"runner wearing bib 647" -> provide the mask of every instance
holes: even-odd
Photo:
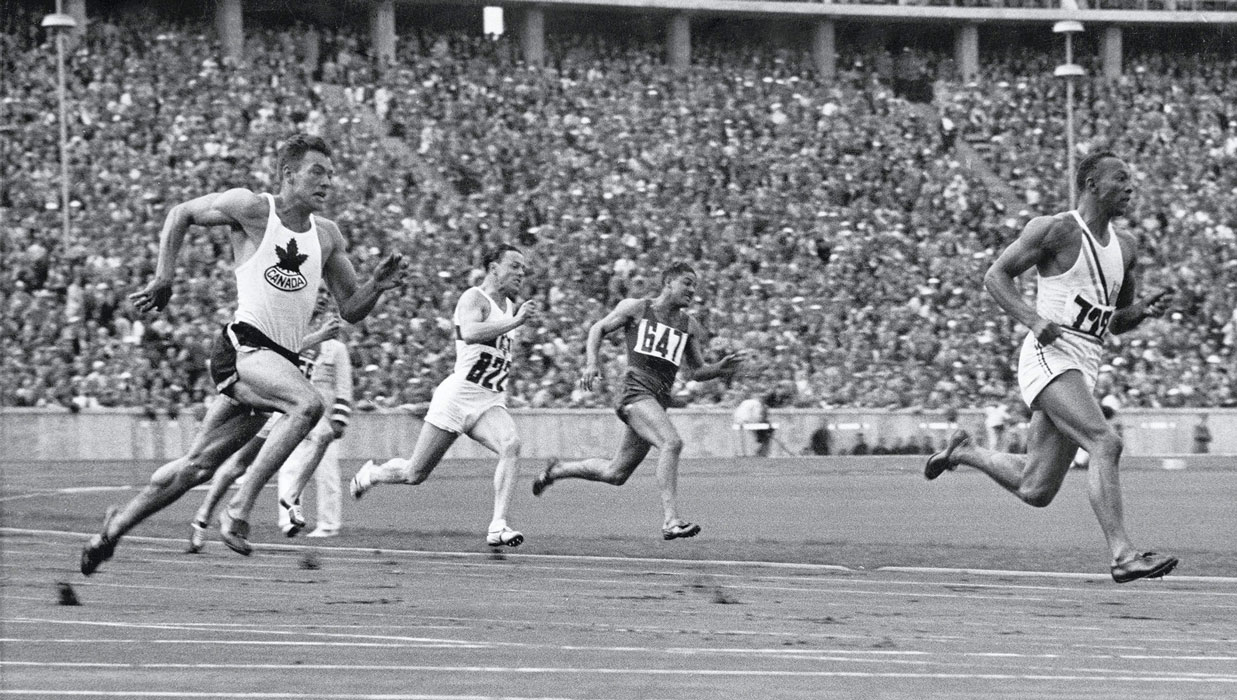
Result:
[[[524,536],[507,525],[507,513],[517,476],[521,444],[513,421],[506,408],[506,385],[512,365],[512,331],[539,318],[540,306],[530,299],[512,310],[525,276],[525,257],[520,250],[507,244],[487,253],[483,261],[486,275],[481,285],[464,291],[454,311],[456,362],[454,370],[436,389],[411,457],[392,459],[377,465],[372,459],[363,465],[351,482],[351,494],[358,500],[376,484],[420,484],[430,475],[459,435],[467,435],[499,455],[494,478],[494,508],[486,539],[489,546],[519,546]]]
[[[616,412],[626,426],[617,452],[612,459],[594,458],[571,462],[551,461],[533,483],[533,494],[539,496],[552,484],[563,479],[581,479],[623,485],[654,446],[659,449],[657,472],[664,515],[661,535],[667,540],[695,537],[701,530],[701,526],[679,517],[677,501],[678,463],[684,443],[666,413],[676,376],[698,381],[733,376],[749,355],[745,351],[726,355],[716,363],[704,364],[700,340],[706,337],[699,321],[687,313],[687,307],[695,301],[698,278],[693,268],[685,263],[674,263],[663,273],[662,292],[654,299],[622,299],[610,313],[590,327],[586,345],[586,363],[579,383],[589,392],[600,386],[600,345],[605,334],[624,329],[627,365],[617,396]]]

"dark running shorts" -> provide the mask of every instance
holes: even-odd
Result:
[[[221,333],[216,337],[208,363],[208,367],[212,380],[221,394],[231,397],[230,389],[238,379],[236,364],[238,346],[271,349],[299,368],[299,355],[279,345],[256,328],[244,322],[237,322],[223,326]]]
[[[643,373],[628,370],[623,376],[621,391],[615,409],[620,420],[627,424],[627,407],[638,401],[650,398],[655,399],[663,409],[670,405],[670,386],[666,386]]]

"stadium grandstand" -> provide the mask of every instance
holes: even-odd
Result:
[[[608,401],[575,387],[587,326],[619,298],[652,292],[664,261],[690,258],[705,272],[698,315],[712,334],[714,352],[751,349],[760,360],[733,382],[678,387],[682,405],[729,405],[759,393],[776,406],[942,409],[1018,400],[1012,360],[1022,335],[980,285],[985,268],[1031,216],[1069,207],[1066,90],[1072,84],[1076,155],[1111,148],[1134,164],[1139,190],[1127,226],[1142,240],[1144,285],[1175,291],[1173,312],[1114,342],[1098,389],[1129,407],[1231,406],[1237,321],[1237,1],[1231,0],[988,0],[828,3],[763,0],[541,0],[484,8],[480,3],[344,2],[97,3],[5,1],[0,37],[2,69],[0,407],[141,407],[173,414],[200,403],[213,392],[203,364],[209,341],[233,310],[224,237],[196,229],[183,252],[174,300],[163,315],[141,316],[124,301],[152,272],[166,209],[190,195],[236,185],[269,191],[275,144],[293,129],[320,134],[336,145],[338,177],[332,209],[363,269],[394,249],[410,256],[413,280],[350,336],[362,409],[422,403],[451,365],[450,304],[478,273],[481,249],[506,239],[531,250],[528,290],[548,311],[523,337],[510,397],[516,407],[589,407]],[[47,15],[74,17],[75,28],[65,29],[67,208],[60,191],[56,30],[42,27]],[[1055,77],[1066,56],[1060,21],[1080,21],[1069,60],[1083,75]]]

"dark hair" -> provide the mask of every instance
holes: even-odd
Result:
[[[1093,176],[1098,165],[1101,161],[1107,158],[1121,159],[1111,151],[1103,150],[1088,155],[1078,164],[1075,176],[1076,180],[1075,184],[1078,191],[1085,190],[1087,179]]]
[[[331,150],[323,138],[306,134],[299,133],[290,137],[280,145],[277,152],[278,158],[278,171],[282,177],[285,168],[297,168],[308,151],[316,151],[329,158],[331,157]]]
[[[485,251],[482,260],[482,268],[488,274],[490,264],[499,263],[507,252],[523,253],[520,249],[510,244],[503,243],[495,246]]]
[[[667,284],[674,278],[687,274],[698,275],[692,266],[685,262],[680,261],[672,264],[664,270],[662,277],[662,283],[664,287]]]

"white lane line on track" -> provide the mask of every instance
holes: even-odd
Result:
[[[71,691],[24,689],[0,689],[0,695],[45,697],[50,696],[64,697],[177,698],[236,699],[243,700],[302,700],[306,697],[304,693],[271,693],[249,692],[240,693],[220,692],[162,691]],[[566,698],[501,696],[398,694],[325,694],[316,692],[312,697],[324,700],[571,700]]]
[[[73,495],[85,493],[114,492],[133,491],[137,488],[133,486],[98,486],[94,487],[71,487],[56,489],[37,490],[30,492],[0,497],[0,502],[7,502],[42,497],[61,495]]]
[[[464,647],[470,647],[482,644],[493,646],[502,644],[511,645],[515,643],[499,643],[453,640],[436,637],[418,637],[399,635],[317,632],[303,629],[276,630],[263,627],[242,627],[232,626],[222,630],[232,635],[242,633],[303,637],[317,637],[331,639],[370,640],[386,642],[452,644]],[[12,623],[80,625],[91,627],[102,627],[126,629],[143,629],[206,632],[201,626],[193,627],[168,623],[133,623],[114,621],[58,620],[47,619],[15,618]]]
[[[42,489],[24,493],[0,497],[0,502],[61,495],[75,495],[91,493],[102,493],[133,492],[139,490],[143,486],[127,485],[112,486],[69,487],[54,489]],[[209,483],[193,487],[190,491],[205,491],[209,489]],[[276,489],[276,485],[268,484],[263,486],[264,490]]]
[[[790,659],[868,663],[875,660],[892,663],[898,662],[928,665],[960,665],[942,660],[949,658],[981,659],[1054,660],[1080,661],[1087,660],[1115,660],[1197,662],[1237,662],[1237,656],[1168,655],[1164,654],[1066,654],[1047,652],[1032,653],[925,650],[820,649],[680,647],[659,648],[636,646],[561,645],[530,644],[509,642],[461,642],[445,639],[434,642],[371,642],[252,640],[109,638],[83,638],[0,638],[0,642],[29,644],[194,645],[276,647],[386,648],[394,649],[415,648],[458,649],[464,650],[510,648],[526,648],[551,649],[563,652],[616,652],[683,655],[688,656],[731,655],[771,657]],[[6,664],[52,663],[50,662],[0,661],[0,667]],[[57,664],[92,665],[99,662],[53,662]],[[1147,670],[1148,674],[1183,673]],[[1194,672],[1185,675],[1217,675]]]
[[[670,564],[686,567],[701,565],[724,567],[841,572],[856,574],[885,573],[934,574],[951,576],[968,575],[999,577],[1036,577],[1057,579],[1098,580],[1110,581],[1110,575],[1103,573],[998,570],[959,568],[882,566],[871,569],[854,569],[841,565],[762,561],[684,559],[559,554],[505,553],[501,556],[513,559],[540,561],[583,561],[643,564]],[[280,544],[274,545],[254,543],[255,551],[316,552],[341,551],[355,554],[412,556],[451,559],[494,559],[494,552],[449,552],[384,548]],[[94,533],[0,527],[0,534],[61,536],[85,539]],[[1195,582],[1237,584],[1237,577],[1173,575],[1166,582]],[[183,543],[181,539],[129,535],[125,540],[154,543]],[[987,584],[969,582],[956,584],[991,587]]]
[[[1072,572],[1048,572],[959,568],[884,566],[882,566],[873,570],[886,572],[919,574],[928,573],[936,573],[949,575],[968,574],[987,576],[1030,577],[1041,577],[1084,579],[1109,579],[1110,575]],[[1211,576],[1172,575],[1164,581],[1199,581],[1237,583],[1237,577]]]
[[[247,671],[252,670],[436,672],[453,673],[608,675],[693,676],[729,677],[880,678],[981,680],[1030,680],[1079,682],[1194,683],[1237,684],[1237,675],[1223,674],[1128,675],[1122,674],[982,673],[893,671],[869,671],[734,669],[605,668],[418,665],[385,665],[371,664],[357,665],[301,663],[297,664],[126,663],[25,662],[3,661],[0,667],[26,666],[52,668],[101,668],[215,670]]]
[[[172,644],[192,643],[267,646],[424,646],[461,648],[550,649],[561,651],[616,651],[702,655],[714,654],[775,655],[788,658],[817,656],[823,654],[846,658],[877,657],[905,657],[1046,658],[1211,661],[1237,661],[1237,656],[1150,654],[1146,647],[1105,647],[1134,653],[1102,652],[1063,654],[1056,652],[985,652],[945,650],[938,651],[870,649],[788,649],[784,647],[671,647],[571,645],[485,640],[462,640],[436,637],[348,632],[326,632],[297,629],[279,630],[268,627],[241,626],[236,624],[220,625],[215,630],[204,624],[188,625],[172,623],[155,623],[14,618],[10,624],[47,624],[124,629],[205,632],[226,632],[231,638],[224,640],[177,640],[64,638],[58,639],[0,639],[8,643],[67,643],[98,642]],[[242,633],[299,638],[293,641],[241,640],[233,638]]]

